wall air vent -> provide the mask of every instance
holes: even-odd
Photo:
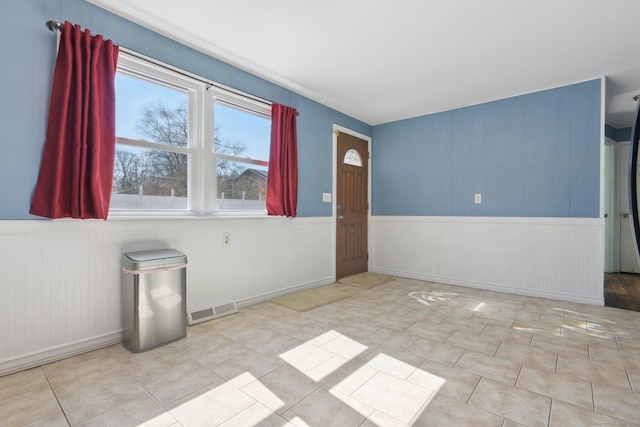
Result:
[[[187,318],[187,324],[192,325],[217,318],[236,313],[238,312],[237,306],[234,300],[229,300],[218,303],[212,306],[197,307],[188,309]]]

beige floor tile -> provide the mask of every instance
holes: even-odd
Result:
[[[551,399],[541,395],[506,385],[486,378],[482,378],[471,397],[468,403],[483,410],[527,426],[534,427],[540,427],[547,426],[550,411]]]
[[[408,423],[417,415],[423,406],[433,395],[432,391],[385,373],[379,372],[351,395],[351,397],[372,408],[374,408],[403,422]]]
[[[640,424],[640,395],[622,391],[618,388],[611,387],[598,384],[593,384],[594,408],[596,411],[632,422]]]
[[[469,320],[490,325],[500,326],[509,328],[514,324],[515,318],[511,317],[507,317],[503,315],[479,311],[474,313],[472,317]]]
[[[260,426],[288,426],[313,424],[319,415],[323,424],[336,420],[368,426],[408,426],[413,420],[418,425],[466,425],[469,410],[477,426],[505,417],[502,426],[543,425],[550,420],[552,426],[603,424],[625,425],[640,421],[640,313],[466,288],[409,279],[398,279],[371,289],[358,289],[355,296],[302,314],[268,302],[242,309],[238,314],[187,327],[187,338],[146,352],[132,354],[119,344],[16,374],[0,377],[0,425],[67,426],[63,407],[73,423],[89,425],[155,425],[176,427],[193,425]],[[419,419],[411,420],[396,400],[396,386],[409,391],[409,405]],[[594,404],[590,409],[586,385],[591,387]],[[416,405],[426,392],[429,396],[422,407]],[[279,414],[289,410],[290,422]],[[227,381],[210,370],[215,366]],[[367,409],[360,412],[354,408],[364,404]],[[163,412],[163,406],[172,409],[170,415]]]
[[[465,351],[463,348],[454,345],[431,340],[430,339],[420,338],[409,347],[408,347],[406,351],[421,357],[443,363],[451,366],[456,363]]]
[[[304,342],[303,344],[293,347],[279,354],[278,357],[282,362],[287,364],[301,372],[306,372],[310,370],[334,356],[334,353],[331,352],[319,347]]]
[[[206,322],[190,326],[187,326],[187,337],[169,344],[169,346],[172,346],[182,351],[187,351],[195,347],[220,341],[221,339],[226,340],[229,339],[216,331],[218,330],[208,327],[211,322]],[[108,348],[112,349],[113,347]]]
[[[355,337],[365,337],[376,331],[379,327],[366,319],[358,318],[354,316],[349,316],[345,321],[333,328],[338,332],[346,336]]]
[[[102,349],[76,356],[46,365],[42,367],[49,381],[56,391],[62,390],[65,384],[72,384],[72,388],[76,388],[96,383],[100,381],[126,372],[122,365],[106,350]]]
[[[412,344],[420,337],[407,333],[385,328],[380,328],[372,334],[367,337],[370,340],[378,344],[398,350],[403,351]]]
[[[282,351],[293,346],[303,344],[300,340],[292,337],[272,330],[268,328],[263,328],[260,333],[252,336],[252,338],[243,342],[245,346],[264,355],[271,356],[277,354]]]
[[[631,370],[626,370],[633,392],[637,394],[640,394],[640,372]],[[617,385],[621,387],[623,386],[619,385]],[[616,386],[614,385],[612,384],[612,386]]]
[[[334,354],[342,356],[350,360],[358,360],[367,355],[372,349],[369,339],[355,339],[343,334],[339,333],[333,339],[321,345],[322,349],[329,351]],[[414,340],[418,338],[415,336]]]
[[[248,348],[240,343],[223,336],[217,336],[216,339],[211,339],[201,345],[195,346],[186,351],[187,355],[207,366],[212,366],[231,358],[248,350]]]
[[[593,401],[591,383],[586,381],[528,366],[523,366],[520,375],[517,380],[516,387],[546,396],[560,400],[589,409],[593,409]]]
[[[460,368],[456,368],[436,362],[427,360],[412,374],[407,379],[408,381],[447,396],[466,402],[477,385],[481,377],[477,375]]]
[[[622,337],[616,339],[619,345],[619,349],[624,352],[636,352],[636,353],[640,352],[640,340]]]
[[[169,369],[160,368],[156,370],[149,371],[146,375],[137,377],[141,384],[162,403],[165,404],[176,400],[208,385],[220,385],[224,380],[199,363],[193,360],[173,366]]]
[[[455,365],[456,368],[462,369],[481,376],[489,378],[507,385],[514,386],[522,365],[521,364],[490,356],[480,353],[468,350]]]
[[[435,427],[440,426],[444,427],[453,426],[496,427],[502,427],[503,423],[503,417],[495,415],[473,406],[447,396],[438,394],[432,399],[428,403],[423,411],[411,424],[418,427],[422,426]]]
[[[523,321],[533,322],[537,323],[540,318],[540,313],[533,312],[527,311],[522,308],[501,307],[498,313],[499,315],[516,319],[516,320]]]
[[[41,368],[38,367],[16,373],[0,377],[0,400],[1,400],[24,393],[30,390],[50,386]]]
[[[170,412],[183,426],[196,427],[207,427],[220,424],[254,405],[257,401],[252,398],[229,383],[223,383],[216,386],[208,386],[172,403],[170,407]]]
[[[350,360],[341,356],[336,355],[305,374],[314,381],[321,382],[327,386],[333,388],[341,393],[349,395],[380,371],[369,366],[365,366],[362,362]]]
[[[502,306],[498,304],[492,303],[488,303],[477,299],[473,299],[468,302],[464,304],[461,308],[473,311],[475,313],[480,313],[497,314]]]
[[[0,400],[0,412],[2,419],[0,425],[5,426],[20,426],[41,420],[51,416],[59,415],[61,411],[55,396],[48,384],[47,386],[31,389],[20,394],[16,394],[11,397]]]
[[[240,427],[244,426],[249,427],[295,427],[295,425],[260,403],[255,403],[255,404],[232,417],[220,425],[220,427]]]
[[[112,355],[117,358],[127,371],[137,377],[143,377],[157,371],[167,371],[174,366],[190,361],[189,356],[182,351],[170,344],[140,353],[132,353],[127,350],[121,345],[109,348]]]
[[[435,323],[428,321],[418,321],[404,331],[405,332],[424,338],[440,342],[445,342],[457,329],[457,327],[451,325]]]
[[[403,318],[401,313],[392,312],[394,313],[382,314],[374,317],[373,321],[381,327],[398,331],[403,331],[412,325],[416,320]]]
[[[557,354],[549,351],[529,346],[507,342],[503,342],[494,356],[501,359],[507,360],[534,367],[544,369],[548,371],[554,372],[556,368]]]
[[[504,419],[504,421],[502,427],[523,427],[524,425],[508,419]]]
[[[589,359],[589,346],[585,343],[577,343],[566,340],[562,340],[561,338],[537,334],[534,333],[531,344],[531,347],[539,348],[545,350],[556,353],[568,355],[574,357],[579,357],[585,359]]]
[[[321,387],[299,402],[289,410],[281,415],[290,421],[295,425],[302,427],[309,426],[358,426],[373,412],[372,408],[346,395],[326,387]]]
[[[561,334],[561,341],[570,341],[577,344],[583,344],[599,346],[615,349],[617,349],[617,345],[615,336],[592,329],[588,328],[586,329],[576,329],[565,327],[563,327]]]
[[[590,356],[592,361],[601,362],[610,365],[633,370],[640,371],[640,358],[636,352],[615,350],[601,347],[592,347],[590,350]]]
[[[484,328],[486,324],[473,321],[467,319],[474,313],[472,312],[465,312],[471,314],[467,317],[458,317],[452,314],[450,314],[439,323],[445,326],[450,327],[454,327],[458,330],[467,332],[471,333],[475,333],[479,334]]]
[[[456,331],[445,343],[450,344],[466,349],[475,351],[489,355],[494,355],[499,346],[502,341],[500,338],[495,338],[472,333],[465,331]]]
[[[312,380],[307,376],[296,369],[288,366],[283,366],[253,382],[242,387],[242,391],[263,404],[273,411],[282,414],[321,386],[321,384]]]
[[[410,353],[397,351],[381,347],[373,351],[360,361],[366,366],[384,372],[402,379],[406,379],[410,375],[424,362],[424,358]]]
[[[409,425],[398,420],[382,412],[376,410],[358,427],[408,427]]]
[[[521,331],[511,328],[507,328],[502,326],[492,325],[487,325],[479,335],[485,337],[490,337],[495,339],[499,339],[503,342],[505,342],[529,346],[533,335],[534,334]]]
[[[552,399],[549,427],[570,427],[623,426],[628,425],[626,421],[597,412],[578,406],[573,405],[559,400]]]
[[[69,427],[69,424],[61,409],[57,409],[59,410],[53,414],[27,424],[19,424],[23,427]]]
[[[148,393],[131,374],[125,373],[101,381],[92,385],[76,388],[69,387],[62,391],[56,393],[60,403],[71,424],[76,424],[103,413],[119,407],[130,400],[147,397]]]
[[[619,388],[624,391],[632,392],[628,379],[627,374],[624,369],[598,362],[590,361],[579,358],[575,358],[561,354],[558,358],[558,362],[556,372],[564,375],[583,380]]]
[[[89,419],[76,425],[82,427],[102,427],[107,426],[130,427],[142,426],[149,427],[167,427],[177,422],[175,418],[151,396],[147,395],[139,398],[132,399],[122,403],[121,405],[113,409]]]
[[[211,367],[210,368],[213,372],[228,382],[239,388],[268,373],[283,365],[274,359],[253,351],[248,351]]]
[[[555,325],[544,324],[537,321],[529,320],[524,320],[516,319],[516,320],[511,327],[514,329],[519,331],[532,333],[536,335],[544,335],[552,337],[559,337],[561,332],[561,326]]]

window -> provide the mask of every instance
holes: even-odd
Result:
[[[269,153],[271,124],[268,111],[263,107],[243,108],[218,98],[214,95],[214,121],[215,125],[213,150],[216,158],[216,211],[266,211],[265,203]]]
[[[265,213],[266,179],[268,168],[270,136],[270,105],[233,92],[217,88],[150,62],[121,53],[116,78],[116,147],[111,212],[129,214],[139,213],[173,215],[198,215],[240,212]]]
[[[344,164],[347,164],[359,167],[362,167],[362,159],[358,151],[354,149],[349,149],[345,154],[343,161]]]

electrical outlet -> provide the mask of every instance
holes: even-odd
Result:
[[[482,195],[480,193],[476,193],[475,196],[475,203],[477,204],[481,204],[482,202]]]
[[[230,233],[228,232],[224,232],[223,235],[223,246],[227,247],[230,246]]]
[[[330,193],[323,193],[323,202],[331,202],[332,200],[332,194]]]

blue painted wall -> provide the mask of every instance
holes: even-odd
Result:
[[[300,113],[298,124],[299,156],[299,193],[298,216],[328,216],[332,215],[331,204],[322,202],[322,192],[332,192],[332,127],[334,123],[367,135],[372,135],[370,126],[283,88],[168,39],[160,35],[81,0],[3,0],[0,4],[0,15],[7,18],[0,28],[0,52],[4,60],[0,72],[2,102],[0,108],[0,124],[3,152],[0,158],[0,219],[38,219],[28,213],[31,196],[36,182],[45,135],[49,96],[55,58],[56,35],[44,27],[47,20],[71,21],[113,40],[117,44],[218,82],[272,101],[295,107]]]
[[[421,117],[375,126],[373,130],[372,157],[372,211],[373,215],[458,216],[571,217],[599,217],[600,161],[600,79],[587,82]],[[474,204],[475,193],[482,193],[482,204]]]

